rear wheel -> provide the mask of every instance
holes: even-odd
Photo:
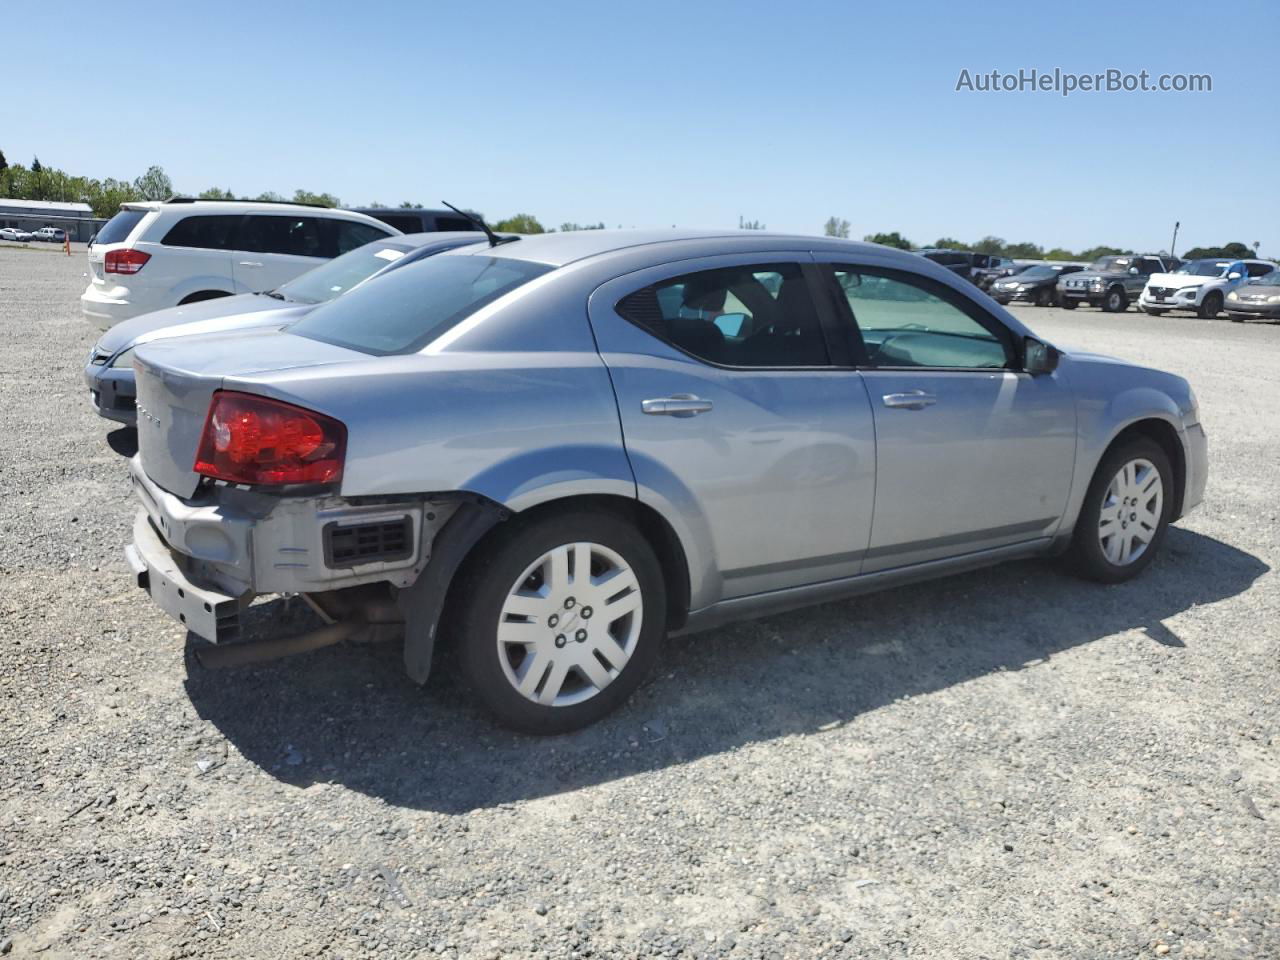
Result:
[[[1040,307],[1048,307],[1052,305],[1053,299],[1053,291],[1048,288],[1042,288],[1036,293],[1035,300],[1036,305]]]
[[[1060,304],[1061,307],[1066,310],[1074,310],[1077,306],[1077,301],[1069,298],[1063,298]]]
[[[1215,319],[1221,311],[1224,303],[1223,297],[1220,292],[1215,291],[1207,294],[1201,304],[1198,310],[1198,316],[1202,319]]]
[[[1128,298],[1126,293],[1123,288],[1116,286],[1108,290],[1103,302],[1103,309],[1108,312],[1122,312],[1126,310],[1128,305]]]
[[[1126,442],[1109,451],[1098,466],[1077,519],[1069,556],[1072,565],[1081,576],[1105,583],[1118,583],[1135,577],[1150,564],[1164,539],[1172,507],[1173,479],[1169,459],[1161,447],[1149,438],[1141,437]]]
[[[504,725],[523,732],[538,734],[564,733],[594,723],[628,699],[651,668],[665,633],[666,607],[664,584],[658,560],[647,540],[626,521],[604,510],[549,515],[528,522],[512,521],[476,552],[460,572],[453,625],[460,673],[475,695]]]

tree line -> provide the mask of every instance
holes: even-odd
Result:
[[[142,200],[162,200],[177,195],[172,181],[160,165],[153,165],[133,180],[87,178],[45,165],[36,156],[29,167],[8,163],[0,150],[0,197],[6,198],[87,203],[96,218],[110,219],[124,203]],[[1075,252],[1057,246],[1047,250],[1032,242],[1010,243],[999,237],[987,236],[969,245],[945,236],[928,247],[965,250],[1017,259],[1089,261],[1101,256],[1135,253],[1128,249],[1103,245]],[[270,190],[253,196],[237,194],[229,188],[211,187],[195,195],[200,199],[273,201],[343,207],[339,197],[331,193],[297,189],[288,197]],[[491,224],[496,231],[528,234],[605,229],[605,223],[585,224],[564,221],[558,228],[547,228],[532,214],[518,213]],[[1196,247],[1184,252],[1183,259],[1223,257],[1248,258],[1256,256],[1256,248],[1235,241],[1219,247]],[[906,250],[921,249],[897,231],[868,234],[862,239]],[[827,220],[822,231],[828,236],[849,238],[851,226],[848,220],[833,216]],[[760,221],[739,217],[739,228],[757,230],[766,228]],[[424,208],[424,204],[405,200],[398,205],[401,209]],[[383,209],[389,205],[375,201],[366,206]]]

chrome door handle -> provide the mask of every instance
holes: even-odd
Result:
[[[237,263],[239,266],[250,267],[259,267],[263,266],[263,262],[251,261],[241,261]]]
[[[885,394],[882,398],[885,407],[918,410],[932,405],[937,402],[936,396],[920,390],[915,390],[902,393]]]
[[[712,401],[700,398],[691,394],[679,394],[668,397],[643,400],[641,405],[643,414],[682,417],[691,417],[709,411],[714,407]]]

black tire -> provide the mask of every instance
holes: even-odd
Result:
[[[1053,300],[1053,291],[1046,287],[1037,291],[1034,302],[1038,306],[1043,308],[1052,306]]]
[[[1237,315],[1228,313],[1228,317],[1231,322],[1238,323],[1244,323],[1244,317]]]
[[[1163,316],[1167,312],[1163,309],[1161,309],[1146,307],[1140,308],[1147,314],[1153,316]]]
[[[655,663],[666,632],[666,598],[661,566],[649,542],[630,523],[609,511],[593,509],[548,513],[527,521],[517,518],[500,526],[464,563],[451,591],[447,629],[462,681],[503,726],[525,733],[544,735],[566,733],[595,723],[622,704],[637,688]],[[640,627],[632,653],[614,679],[585,701],[563,706],[544,705],[525,698],[507,677],[497,639],[504,603],[521,574],[555,547],[582,542],[601,545],[621,556],[635,575],[641,594]]]
[[[1204,319],[1213,319],[1217,317],[1222,310],[1224,305],[1224,299],[1222,294],[1216,290],[1207,294],[1201,304],[1197,311],[1199,318]]]
[[[1067,310],[1075,310],[1078,304],[1076,300],[1069,298],[1063,298],[1060,304],[1061,308]]]
[[[200,291],[195,293],[191,294],[179,301],[179,305],[183,305],[211,300],[226,297],[232,295],[224,291]]]
[[[1118,286],[1114,286],[1106,292],[1102,305],[1105,312],[1124,312],[1127,308],[1129,303],[1127,294],[1123,288]]]
[[[1155,558],[1165,538],[1172,509],[1175,489],[1171,464],[1163,448],[1148,437],[1137,437],[1114,446],[1102,458],[1087,491],[1073,534],[1072,542],[1066,560],[1077,575],[1102,583],[1120,583],[1138,576]],[[1104,499],[1110,484],[1125,464],[1141,458],[1152,464],[1160,476],[1163,492],[1159,521],[1155,533],[1139,557],[1123,565],[1113,563],[1106,557],[1098,534]]]

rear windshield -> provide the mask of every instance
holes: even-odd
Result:
[[[119,212],[101,228],[96,237],[95,244],[109,244],[125,241],[134,228],[146,214],[146,210],[138,210],[126,209]]]
[[[413,249],[412,245],[390,241],[382,241],[360,247],[323,264],[282,285],[276,291],[290,301],[306,304],[318,304],[332,300],[402,258]]]
[[[292,333],[375,355],[402,354],[416,352],[453,326],[491,302],[552,269],[547,265],[512,259],[474,255],[437,256],[400,268],[318,308],[289,328]]]

